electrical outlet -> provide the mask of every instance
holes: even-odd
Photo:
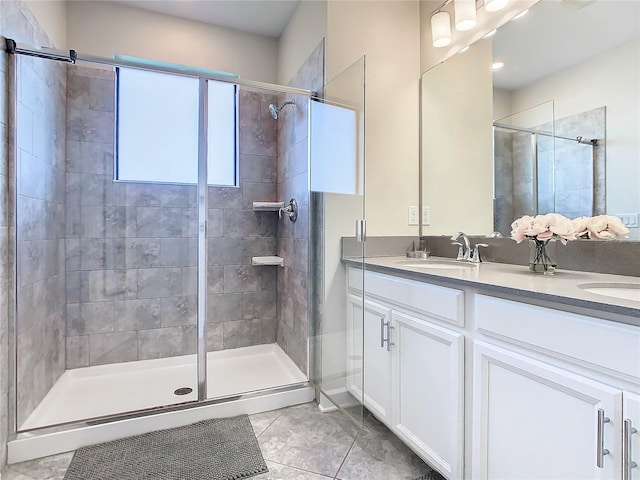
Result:
[[[616,214],[616,215],[622,222],[627,228],[638,228],[639,224],[638,221],[638,213],[626,213],[624,214]]]
[[[430,225],[431,221],[431,214],[430,207],[425,205],[422,209],[422,225]]]
[[[408,209],[408,225],[412,226],[413,225],[418,225],[419,221],[419,219],[418,206],[409,206]]]

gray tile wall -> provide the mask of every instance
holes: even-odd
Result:
[[[277,197],[287,202],[290,198],[295,197],[299,205],[299,213],[297,221],[293,224],[286,218],[278,224],[278,255],[284,258],[284,268],[278,271],[278,314],[277,337],[278,343],[302,371],[308,373],[309,305],[310,290],[309,263],[310,197],[308,187],[308,98],[300,96],[288,95],[280,98],[280,102],[296,100],[295,108],[288,107],[284,109],[277,123],[278,129],[278,174]],[[324,43],[321,43],[311,54],[289,83],[288,85],[317,91],[322,88],[324,79]]]
[[[196,353],[196,310],[197,215],[195,185],[113,182],[114,97],[115,79],[112,71],[70,66],[68,89],[67,185],[66,197],[67,227],[66,259],[67,267],[67,368]],[[208,267],[208,335],[210,351],[275,342],[276,316],[275,267],[251,267],[251,256],[276,254],[277,214],[252,212],[252,201],[272,201],[276,199],[276,127],[268,112],[268,104],[276,101],[276,97],[242,90],[239,99],[240,117],[240,187],[209,187]]]
[[[17,423],[25,420],[64,370],[64,283],[65,273],[64,250],[65,121],[66,109],[66,69],[62,65],[31,58],[11,59],[2,51],[2,100],[0,104],[1,172],[0,185],[0,242],[2,290],[1,305],[0,383],[2,418],[0,425],[0,463],[4,463],[7,426],[7,394],[8,386],[6,376],[12,362],[7,355],[7,334],[16,332],[17,390]],[[47,36],[23,2],[7,1],[0,6],[0,33],[21,42],[42,45],[51,45]],[[13,239],[17,237],[18,276],[16,280],[18,301],[18,320],[12,319],[12,267],[15,254],[12,250]],[[17,98],[18,129],[8,131],[9,99]],[[17,171],[17,231],[7,227],[13,224],[13,173]],[[8,150],[12,144],[13,131],[17,132],[17,164],[13,165],[14,154]],[[15,68],[17,72],[16,90],[10,92],[9,72]]]

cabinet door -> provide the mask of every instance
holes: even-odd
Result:
[[[346,356],[346,385],[347,391],[353,395],[361,404],[363,400],[362,390],[363,386],[363,307],[361,298],[354,295],[347,295]]]
[[[364,405],[380,420],[387,424],[391,423],[391,400],[392,396],[391,383],[391,356],[389,336],[391,332],[391,309],[365,300],[364,305]]]
[[[474,342],[473,456],[473,479],[508,480],[522,479],[541,480],[547,479],[562,480],[614,479],[620,477],[621,391],[510,351],[479,342]]]
[[[392,332],[393,352],[394,417],[393,428],[396,434],[408,444],[420,456],[449,479],[462,479],[464,428],[463,392],[463,348],[464,338],[462,334],[430,323],[421,317],[416,317],[393,311],[392,315],[394,328]]]
[[[623,454],[622,458],[623,462],[623,480],[640,480],[640,396],[627,392],[623,392]]]

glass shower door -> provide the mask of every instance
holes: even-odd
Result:
[[[15,335],[16,369],[16,431],[22,431],[112,416],[197,400],[196,355],[196,243],[197,225],[195,184],[171,183],[171,173],[164,179],[137,177],[122,162],[137,162],[139,175],[162,175],[161,161],[149,148],[156,140],[139,135],[155,134],[170,139],[162,131],[163,84],[192,79],[143,71],[144,78],[135,78],[121,71],[65,64],[50,60],[17,58],[17,101],[16,236],[17,277]],[[158,95],[155,112],[141,107],[142,96],[136,93],[135,82],[148,93],[152,84]],[[194,109],[192,144],[196,153],[198,133],[198,80],[189,100]],[[197,173],[197,155],[184,155],[179,164]],[[127,156],[125,143],[132,138],[143,146]],[[136,123],[145,127],[136,131]]]
[[[364,202],[365,142],[365,58],[364,56],[324,86],[321,97],[313,99],[310,104],[310,162],[309,175],[312,217],[311,248],[312,268],[317,269],[312,281],[311,302],[313,306],[311,342],[315,368],[311,376],[320,393],[320,408],[329,410],[338,407],[361,423],[364,386],[364,251],[366,230]]]

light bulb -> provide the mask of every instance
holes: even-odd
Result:
[[[456,29],[460,31],[464,31],[472,29],[476,24],[476,17],[475,0],[454,0],[455,24]]]
[[[508,1],[509,0],[485,0],[485,10],[488,12],[494,12],[502,9],[507,5]]]
[[[484,35],[482,38],[487,39],[485,38],[489,38],[496,34],[497,30],[498,29],[494,29]]]
[[[434,47],[445,47],[451,43],[451,38],[450,17],[448,13],[442,11],[435,14],[431,17],[432,37]]]

